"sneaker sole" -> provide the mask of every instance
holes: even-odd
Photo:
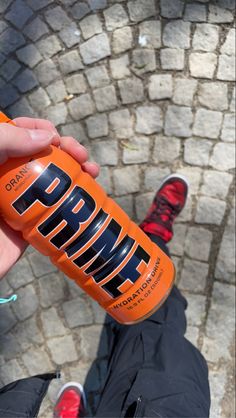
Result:
[[[65,389],[67,389],[69,387],[78,387],[76,388],[80,391],[81,395],[84,404],[85,410],[87,407],[87,402],[86,397],[83,386],[79,383],[77,382],[71,381],[66,383],[65,383],[60,390],[57,396],[56,401],[57,402]]]

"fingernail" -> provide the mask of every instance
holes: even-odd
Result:
[[[34,130],[29,129],[27,130],[32,140],[32,141],[43,142],[48,142],[56,135],[54,132],[50,132],[45,130],[36,129]]]

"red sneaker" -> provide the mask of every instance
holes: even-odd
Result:
[[[166,242],[170,241],[173,235],[173,224],[175,219],[182,210],[187,200],[188,188],[188,182],[182,175],[174,174],[165,178],[157,192],[153,202],[148,212],[146,217],[140,226],[144,232],[159,236]]]
[[[79,383],[75,382],[67,382],[61,389],[58,394],[56,403],[54,409],[54,418],[79,418],[85,416],[86,403],[86,399],[85,394],[83,388]]]

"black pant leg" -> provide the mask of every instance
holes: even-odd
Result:
[[[185,310],[187,306],[187,302],[175,285],[168,298],[159,310],[146,320],[138,324],[129,326],[114,323],[114,337],[106,382],[95,416],[100,417],[173,417],[178,418],[209,417],[210,400],[207,365],[203,357],[197,349],[189,342],[184,337],[186,326]],[[158,237],[150,236],[155,241],[168,255],[168,250],[163,240]]]

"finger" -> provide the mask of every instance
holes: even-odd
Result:
[[[25,128],[30,129],[37,129],[48,130],[49,132],[53,132],[56,134],[55,135],[52,142],[54,146],[55,145],[58,146],[60,142],[60,136],[58,132],[53,123],[49,121],[44,119],[40,119],[25,117],[18,117],[20,118],[16,118],[13,120],[17,127]]]
[[[97,163],[93,162],[84,162],[86,163],[82,164],[82,169],[94,178],[96,178],[99,174],[100,170],[100,166]]]
[[[88,158],[88,152],[85,147],[75,140],[74,138],[70,137],[61,137],[60,141],[60,145],[61,149],[69,154],[75,159],[77,160],[79,164],[82,164],[86,162]]]
[[[34,154],[42,150],[52,143],[53,138],[56,134],[54,132],[40,129],[26,129],[13,126],[9,124],[4,124],[0,124],[0,164],[4,163],[8,158],[25,156]]]

